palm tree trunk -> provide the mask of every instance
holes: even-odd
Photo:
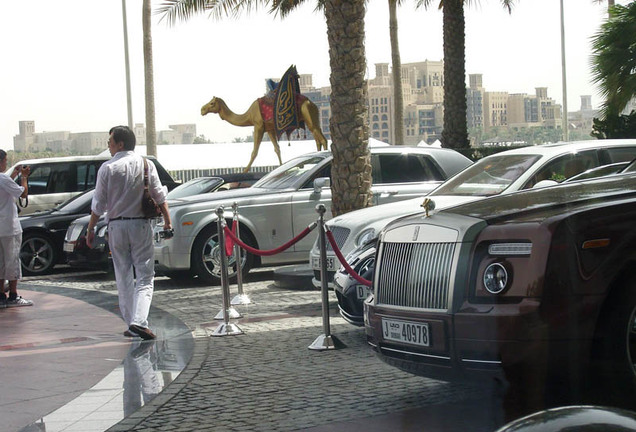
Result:
[[[331,89],[331,105],[332,115],[330,121],[333,159],[331,175],[332,179],[332,214],[336,216],[354,210],[370,206],[372,202],[370,156],[368,146],[367,84],[365,80],[366,63],[364,37],[365,0],[324,0],[324,10],[326,19],[331,71],[330,79]]]
[[[145,83],[145,101],[146,123],[146,151],[147,155],[157,156],[155,115],[154,94],[153,60],[152,51],[151,18],[151,0],[143,0],[142,18],[143,32],[144,73]]]
[[[444,147],[453,148],[469,148],[466,114],[467,110],[465,76],[465,24],[463,4],[463,0],[445,0],[443,10],[443,25],[444,77],[444,125],[441,140]]]
[[[402,85],[401,74],[401,63],[398,36],[397,6],[398,0],[389,0],[389,23],[391,47],[392,61],[393,88],[394,92],[394,145],[404,145],[404,110],[403,105],[404,105]]]

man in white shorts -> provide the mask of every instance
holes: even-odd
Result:
[[[19,255],[22,239],[22,229],[18,218],[17,207],[15,201],[17,197],[26,198],[28,194],[28,188],[27,179],[31,169],[27,166],[17,167],[10,175],[6,174],[7,164],[7,154],[4,150],[0,150],[0,279],[3,283],[0,287],[0,308],[26,306],[32,306],[33,302],[25,299],[17,294],[17,282],[22,276]],[[9,292],[8,299],[5,293],[5,280],[8,280]],[[21,187],[14,180],[19,173],[21,174]]]

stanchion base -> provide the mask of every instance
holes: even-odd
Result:
[[[235,308],[231,307],[228,310],[229,319],[235,319],[242,318],[242,316]],[[217,313],[217,314],[214,318],[214,319],[219,320],[223,320],[224,318],[224,314],[223,310],[222,310]]]
[[[334,336],[330,335],[328,336],[324,334],[315,339],[315,340],[308,348],[312,350],[329,350],[345,348],[347,346]]]
[[[251,304],[251,300],[247,294],[237,294],[231,301],[231,305],[246,305]]]
[[[240,335],[245,333],[235,324],[229,323],[221,323],[215,330],[211,335],[215,337],[222,336]]]

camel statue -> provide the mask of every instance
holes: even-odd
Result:
[[[214,113],[219,114],[220,118],[236,126],[254,126],[254,145],[250,160],[243,172],[248,172],[258,153],[261,141],[266,131],[273,145],[280,164],[282,164],[281,156],[273,119],[269,120],[264,120],[260,107],[259,100],[255,100],[244,114],[236,114],[230,110],[226,104],[221,98],[213,97],[210,102],[204,105],[201,109],[201,115],[203,116],[209,113]],[[299,112],[303,121],[314,137],[318,152],[322,149],[327,150],[327,141],[320,129],[319,116],[319,112],[317,106],[306,97],[299,107]]]

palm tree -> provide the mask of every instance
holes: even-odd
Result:
[[[404,105],[401,74],[401,63],[398,37],[397,6],[401,5],[401,0],[389,0],[389,27],[391,48],[394,101],[394,117],[393,121],[394,127],[394,145],[404,145]]]
[[[466,114],[467,109],[466,98],[465,69],[465,31],[464,0],[440,0],[439,7],[443,12],[443,43],[444,77],[444,123],[441,140],[444,147],[455,148],[469,148]],[[510,13],[514,0],[500,0],[503,5]],[[423,6],[428,8],[433,0],[418,0],[417,7]],[[471,0],[465,0],[467,4]]]
[[[636,56],[633,48],[636,44],[636,1],[625,6],[617,5],[613,7],[611,18],[601,26],[601,30],[592,37],[592,81],[599,85],[601,93],[606,99],[601,108],[601,116],[605,118],[619,116],[629,102],[636,94],[636,76],[633,72],[636,68]]]
[[[330,127],[332,142],[331,150],[333,154],[332,173],[332,206],[331,211],[334,216],[372,205],[370,154],[368,148],[367,84],[364,78],[366,69],[365,36],[364,21],[366,10],[365,0],[317,0],[317,8],[322,9],[326,18],[331,72],[330,78],[331,90],[331,112]],[[184,20],[197,13],[208,12],[213,16],[220,17],[238,14],[260,4],[270,7],[270,12],[280,15],[284,17],[305,1],[299,0],[165,0],[158,11],[173,24],[178,19]]]
[[[147,155],[157,156],[155,112],[153,63],[152,46],[151,21],[151,0],[143,0],[142,11],[143,42],[144,64],[145,90],[146,131],[146,151]]]

